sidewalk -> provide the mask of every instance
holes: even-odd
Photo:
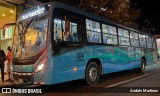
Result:
[[[8,79],[8,74],[5,74],[4,77],[4,82],[5,80],[4,84],[1,79],[1,74],[0,77],[0,87],[9,86],[7,85],[17,84],[14,82],[5,81]]]

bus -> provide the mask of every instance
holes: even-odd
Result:
[[[14,35],[12,48],[13,50],[12,64],[13,72],[12,72],[14,79],[21,83],[35,84],[40,85],[50,85],[70,81],[81,79],[85,79],[88,84],[92,86],[97,84],[100,78],[100,75],[121,71],[126,70],[144,71],[146,66],[157,63],[157,52],[155,38],[153,35],[131,28],[123,26],[114,22],[109,19],[70,6],[57,2],[50,2],[32,8],[26,11],[21,15],[17,21],[16,25],[16,29]]]

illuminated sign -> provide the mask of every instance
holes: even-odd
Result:
[[[11,39],[12,38],[12,34],[13,30],[12,27],[8,27],[3,29],[2,29],[0,33],[0,40]]]
[[[50,3],[48,3],[38,6],[32,8],[24,12],[20,17],[20,21],[23,20],[33,17],[39,15],[44,15],[44,13],[48,13],[50,5]]]
[[[38,8],[30,12],[28,12],[25,14],[21,16],[21,20],[23,20],[37,15],[41,14],[45,12],[45,7],[44,7],[39,8],[38,6]]]

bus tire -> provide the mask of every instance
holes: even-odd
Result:
[[[145,59],[141,59],[141,65],[140,72],[144,72],[145,70],[146,63]]]
[[[134,71],[137,72],[144,72],[145,70],[146,63],[145,59],[141,59],[141,64],[140,68],[135,68]]]
[[[100,72],[99,68],[96,62],[90,62],[87,67],[86,70],[86,81],[88,85],[93,86],[97,84],[99,80]]]

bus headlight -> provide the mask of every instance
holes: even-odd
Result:
[[[37,71],[39,71],[43,69],[44,64],[40,64],[37,68]]]
[[[41,71],[43,68],[47,60],[47,58],[44,58],[40,64],[41,65],[38,65],[35,71],[36,72]]]

